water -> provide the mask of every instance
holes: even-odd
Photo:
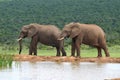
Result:
[[[10,68],[4,69],[0,69],[0,80],[101,80],[115,78],[120,78],[120,64],[118,63],[97,63],[83,62],[79,63],[81,62],[76,62],[72,63],[68,62],[37,62],[31,63],[33,62],[13,62],[12,67]]]

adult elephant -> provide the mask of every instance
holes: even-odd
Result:
[[[62,40],[66,37],[68,37],[72,38],[72,43],[71,56],[75,56],[75,48],[77,52],[77,57],[80,57],[80,46],[82,43],[96,47],[98,51],[98,56],[96,57],[102,57],[101,49],[103,49],[107,58],[108,57],[110,56],[108,50],[106,46],[106,40],[104,31],[98,26],[94,24],[86,24],[74,23],[70,23],[66,25],[64,26],[66,27],[64,27],[60,36],[58,39],[58,40]]]
[[[21,54],[22,48],[22,39],[26,37],[30,37],[31,39],[31,41],[29,51],[29,55],[32,55],[33,52],[35,56],[36,54],[37,56],[37,46],[38,42],[39,42],[46,45],[56,47],[57,51],[57,52],[56,56],[60,56],[60,52],[62,52],[62,56],[66,56],[66,53],[63,47],[64,42],[63,41],[65,40],[59,41],[57,40],[61,32],[56,26],[52,25],[42,25],[35,23],[31,23],[33,24],[26,25],[22,27],[20,35],[18,39],[20,47],[19,54]]]

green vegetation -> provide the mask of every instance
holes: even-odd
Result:
[[[13,56],[8,54],[0,54],[0,68],[11,67],[13,59]]]
[[[98,49],[94,48],[84,45],[82,45],[81,50],[81,57],[97,57],[97,50]],[[42,47],[44,48],[39,48],[37,49],[39,57],[40,56],[55,56],[56,54],[56,49],[51,47],[46,46],[46,48]],[[120,52],[119,54],[120,50],[120,46],[117,45],[117,46],[108,47],[109,52],[111,56],[112,57],[116,57],[114,58],[120,57]],[[18,54],[18,51],[20,50],[16,49],[16,47],[12,48],[9,48],[4,50],[4,48],[0,49],[0,54],[3,53],[5,53],[7,55],[13,55]],[[71,54],[71,46],[66,46],[65,49],[66,53],[67,51],[67,56],[70,56]],[[29,49],[26,47],[24,47],[21,54],[28,54]],[[105,56],[104,51],[102,51],[102,55]]]
[[[84,46],[86,47],[82,46],[81,51],[81,57],[97,57],[97,49],[95,48],[88,47]],[[45,50],[47,49],[41,49],[43,50],[38,49],[38,55],[43,56],[55,56],[56,55],[56,51],[55,48],[53,49],[49,49]],[[120,52],[119,54],[120,50],[120,46],[113,46],[115,47],[110,47],[108,48],[110,53],[111,57],[120,57]],[[71,54],[71,46],[69,46],[65,48],[66,52],[67,52],[67,56],[70,56]],[[102,51],[102,55],[105,56],[104,53],[104,51]],[[28,49],[27,51],[25,49],[25,53],[26,52],[28,53]]]
[[[109,51],[110,51],[112,57],[120,57],[120,54],[117,52],[120,52],[120,42],[120,0],[0,0],[0,55],[1,53],[8,54],[17,54],[18,52],[18,47],[17,42],[16,40],[19,34],[20,30],[20,28],[24,25],[31,23],[50,24],[57,25],[61,30],[65,24],[72,22],[88,23],[92,24],[96,24],[102,27],[104,30],[106,34],[107,38],[107,42],[109,47]],[[84,57],[90,57],[88,56],[95,57],[96,57],[97,50],[96,49],[86,48],[84,50],[84,47],[81,51],[81,55]],[[41,55],[52,55],[54,56],[56,52],[55,49],[47,49],[46,51],[46,46],[42,46],[42,50],[38,50],[40,56]],[[25,43],[28,42],[30,42],[28,40],[24,40],[23,45],[25,44],[26,46],[24,48],[22,53],[28,53],[28,47],[27,47],[29,43]],[[70,41],[66,41],[65,45],[66,50],[69,54],[70,56],[70,47],[67,46],[70,45]]]
[[[20,30],[21,27],[26,24],[32,23],[49,24],[57,25],[60,29],[61,28],[66,24],[70,22],[78,22],[85,23],[96,24],[102,27],[106,33],[107,35],[107,42],[111,44],[120,44],[120,14],[119,16],[120,10],[120,4],[119,6],[120,0],[0,0],[0,43],[4,43],[8,45],[12,44],[13,45],[15,41],[19,34]]]

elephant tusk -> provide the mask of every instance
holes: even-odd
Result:
[[[59,39],[57,40],[63,40],[65,38],[63,37]]]
[[[21,39],[23,38],[19,38],[19,39],[16,40],[18,41],[23,40]]]

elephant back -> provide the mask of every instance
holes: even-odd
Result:
[[[58,40],[57,40],[61,32],[59,28],[56,27],[58,26],[50,25],[39,25],[39,29],[38,27],[39,31],[39,41],[44,44],[47,45],[52,46],[56,46],[56,45],[58,42]]]

